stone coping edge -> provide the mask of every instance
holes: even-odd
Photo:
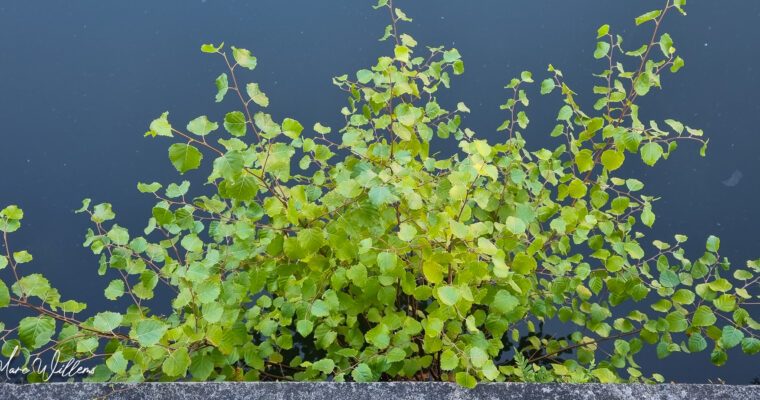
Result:
[[[66,383],[18,384],[0,383],[0,399],[27,400],[58,399],[89,399],[102,398],[110,400],[156,399],[211,400],[265,399],[270,400],[288,399],[321,400],[365,399],[376,400],[412,399],[511,400],[548,400],[571,399],[596,400],[655,400],[760,399],[760,385],[661,384],[657,385],[633,384],[569,384],[507,383],[481,383],[474,389],[466,389],[452,383],[428,382],[339,383],[323,382],[175,382],[171,383],[142,383],[136,384],[114,383]]]

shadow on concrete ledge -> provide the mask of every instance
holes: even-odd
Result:
[[[290,383],[262,382],[188,382],[184,383],[144,383],[138,384],[80,383],[16,384],[0,384],[0,399],[29,400],[54,399],[86,399],[103,398],[111,400],[142,399],[156,399],[209,400],[265,399],[269,400],[288,399],[321,400],[365,399],[378,400],[409,399],[435,399],[489,400],[494,399],[548,400],[571,399],[598,400],[700,399],[734,399],[739,400],[760,399],[760,386],[709,385],[697,384],[665,384],[655,385],[633,384],[552,384],[496,383],[480,384],[474,389],[466,389],[451,383],[421,382],[355,383],[306,382]]]

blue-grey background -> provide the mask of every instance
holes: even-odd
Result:
[[[10,236],[13,249],[30,249],[36,260],[21,267],[21,273],[43,272],[65,297],[89,302],[88,313],[121,306],[107,302],[101,294],[109,280],[97,275],[97,258],[80,245],[89,222],[85,216],[72,214],[84,197],[113,203],[118,222],[136,235],[145,226],[153,201],[136,190],[136,182],[177,182],[185,178],[200,180],[200,173],[180,177],[167,160],[167,138],[142,138],[150,121],[166,110],[177,127],[204,113],[217,122],[236,106],[233,99],[220,105],[213,103],[215,77],[225,69],[220,57],[199,53],[200,44],[221,42],[250,49],[260,62],[254,73],[240,72],[242,82],[257,81],[271,99],[269,111],[277,121],[290,116],[310,128],[316,121],[338,128],[343,125],[339,110],[345,103],[345,95],[331,84],[331,77],[365,68],[391,51],[390,42],[377,42],[388,22],[387,10],[373,11],[370,1],[343,0],[307,1],[136,0],[125,2],[95,0],[63,1],[0,1],[0,207],[16,203],[26,211],[22,229]],[[644,231],[652,239],[670,240],[675,232],[689,235],[690,258],[700,257],[707,234],[721,236],[721,253],[737,264],[760,256],[758,191],[759,93],[760,2],[749,0],[688,2],[686,18],[673,11],[664,22],[687,66],[677,74],[662,76],[663,91],[654,90],[641,101],[641,120],[674,118],[704,131],[711,141],[705,158],[698,157],[698,145],[684,141],[670,159],[648,169],[634,164],[625,171],[645,177],[645,192],[663,197],[653,207],[658,217],[653,229]],[[509,94],[502,86],[527,68],[536,78],[528,114],[532,122],[526,133],[531,148],[558,146],[548,135],[562,101],[558,95],[538,96],[538,87],[550,62],[564,72],[567,81],[590,111],[595,98],[590,92],[605,64],[592,58],[597,27],[606,23],[625,38],[624,49],[635,49],[650,38],[652,23],[636,28],[633,17],[664,5],[664,0],[612,1],[494,0],[482,1],[397,0],[395,4],[415,20],[400,26],[423,45],[457,47],[465,60],[466,73],[452,81],[452,90],[439,94],[439,101],[452,107],[461,99],[473,110],[463,123],[484,137],[497,138],[495,128],[507,117],[498,107]],[[720,378],[729,383],[747,384],[760,374],[760,361],[731,350],[726,367],[712,367],[708,352],[690,356],[676,354],[658,361],[651,346],[638,360],[647,373],[659,372],[676,382],[704,382]],[[13,319],[14,312],[4,309],[0,320]],[[741,180],[728,181],[740,170]],[[629,57],[629,69],[639,64]]]

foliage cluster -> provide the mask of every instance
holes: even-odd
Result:
[[[657,33],[666,13],[682,12],[685,0],[670,0],[664,8],[641,15],[635,23],[653,26],[651,41],[629,51],[606,24],[599,29],[594,57],[606,64],[593,91],[599,97],[592,111],[582,109],[560,70],[550,66],[539,90],[542,96],[557,92],[563,101],[551,133],[559,142],[557,148],[528,151],[523,133],[529,123],[527,86],[535,81],[529,71],[510,81],[498,141],[478,139],[472,130],[461,126],[461,115],[470,111],[463,102],[449,109],[438,103],[435,95],[465,69],[457,49],[421,48],[411,36],[400,32],[397,25],[411,19],[390,1],[380,0],[376,7],[390,12],[391,23],[380,40],[391,40],[394,52],[367,69],[334,78],[334,83],[350,95],[341,111],[346,124],[336,132],[317,122],[309,133],[291,117],[278,121],[264,111],[270,101],[258,83],[238,84],[241,69],[254,70],[258,60],[246,49],[205,44],[201,51],[221,56],[228,69],[216,78],[217,103],[234,96],[240,103],[218,123],[203,114],[182,128],[170,123],[167,111],[152,122],[146,136],[180,139],[168,147],[169,160],[180,174],[201,167],[204,158],[212,158],[207,184],[216,187],[214,196],[190,196],[190,182],[138,184],[138,189],[158,199],[146,229],[138,236],[115,223],[111,204],[85,201],[81,209],[94,223],[83,244],[100,257],[99,274],[114,276],[103,292],[109,301],[127,297],[132,304],[123,312],[108,311],[80,320],[85,304],[63,299],[42,274],[24,272],[30,253],[9,250],[7,234],[18,229],[24,213],[14,205],[0,211],[0,224],[8,253],[0,258],[0,268],[13,273],[11,284],[0,281],[0,306],[24,306],[35,312],[12,328],[2,327],[2,352],[7,358],[18,345],[26,358],[55,349],[63,359],[100,359],[93,381],[198,380],[450,380],[471,388],[477,381],[662,382],[662,376],[644,377],[634,358],[644,345],[654,345],[658,355],[709,350],[713,364],[723,364],[731,347],[750,353],[760,351],[759,324],[746,309],[757,303],[760,266],[756,261],[736,269],[719,256],[719,240],[711,235],[704,254],[692,261],[684,256],[682,234],[671,242],[645,241],[641,229],[654,224],[653,196],[642,194],[643,182],[619,175],[624,163],[640,160],[650,166],[667,158],[683,139],[706,145],[702,132],[675,120],[641,122],[636,101],[684,66],[669,35]],[[170,316],[156,315],[146,306],[160,285],[173,293]],[[442,159],[430,153],[433,140],[456,140],[460,153]],[[567,336],[544,333],[549,326]],[[615,314],[616,305],[631,312]]]

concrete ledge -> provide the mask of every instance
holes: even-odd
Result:
[[[760,386],[669,384],[652,385],[632,384],[548,384],[502,383],[481,384],[471,390],[449,383],[421,382],[355,383],[306,382],[292,383],[260,382],[237,383],[233,382],[182,382],[177,383],[107,384],[83,383],[13,384],[0,384],[0,399],[29,400],[52,399],[90,399],[104,396],[110,400],[143,399],[160,399],[167,398],[187,400],[235,399],[264,399],[268,400],[291,399],[320,400],[363,399],[380,400],[407,399],[435,399],[487,400],[496,399],[547,400],[572,399],[595,400],[623,400],[734,399],[739,400],[760,399]]]

